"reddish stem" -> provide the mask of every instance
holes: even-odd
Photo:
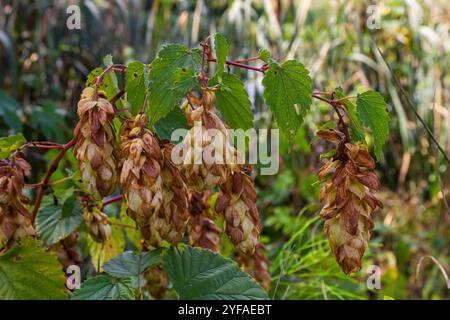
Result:
[[[102,203],[102,207],[104,207],[108,205],[119,201],[123,199],[123,195],[121,194],[110,198],[106,200]]]
[[[33,224],[37,215],[39,209],[45,192],[49,185],[49,181],[52,175],[57,169],[60,161],[64,156],[66,152],[70,148],[75,145],[75,140],[73,139],[67,143],[63,145],[61,149],[57,155],[53,160],[50,165],[40,184],[37,196],[34,205],[32,213],[31,223]]]

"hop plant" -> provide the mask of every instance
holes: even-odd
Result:
[[[318,177],[323,186],[321,190],[320,197],[324,204],[320,214],[325,221],[324,230],[327,235],[332,250],[343,271],[347,274],[358,271],[361,266],[361,259],[368,245],[373,228],[373,216],[374,210],[383,206],[381,202],[372,194],[372,190],[379,190],[379,180],[374,172],[375,162],[367,150],[366,145],[345,142],[343,132],[331,130],[322,130],[317,133],[319,137],[338,144],[338,151],[335,157],[322,166],[318,172]]]
[[[90,235],[94,241],[101,243],[106,241],[111,235],[112,231],[108,221],[108,216],[104,213],[101,210],[96,204],[91,202],[92,203],[85,204],[83,208],[83,216],[87,226]]]
[[[189,198],[189,212],[191,216],[189,223],[189,241],[191,245],[209,249],[215,252],[219,252],[220,248],[220,235],[222,231],[211,218],[210,207],[207,202],[209,197],[209,192],[199,193],[192,191]]]
[[[270,288],[271,277],[268,271],[270,263],[264,252],[266,249],[262,243],[258,243],[254,253],[249,256],[241,255],[238,257],[238,261],[242,269],[253,276],[262,287],[268,292]]]
[[[230,174],[238,169],[236,158],[236,153],[230,141],[226,126],[218,116],[214,113],[213,109],[215,101],[215,95],[212,90],[206,89],[203,93],[202,105],[192,110],[190,104],[185,104],[184,108],[188,124],[193,126],[186,135],[183,142],[183,162],[180,166],[181,172],[189,188],[199,192],[213,188],[226,182]],[[215,134],[211,134],[207,129],[215,129]],[[194,124],[201,122],[201,129]]]
[[[116,171],[117,163],[115,147],[115,136],[112,121],[114,114],[114,108],[101,91],[96,100],[94,97],[95,90],[89,87],[83,90],[78,106],[77,113],[79,117],[79,121],[75,129],[74,136],[76,143],[74,147],[74,154],[78,161],[79,168],[81,173],[81,179],[86,190],[90,194],[93,199],[98,200],[113,193],[117,179],[117,175]]]
[[[31,223],[31,215],[24,205],[24,202],[30,201],[26,197],[21,194],[24,186],[24,177],[30,173],[31,167],[28,162],[19,156],[15,155],[8,159],[0,160],[0,247],[9,245],[16,241],[25,237],[36,235]]]
[[[164,145],[162,149],[155,135],[149,130],[144,127],[146,120],[145,116],[138,116],[131,130],[126,130],[122,140],[121,151],[123,160],[120,182],[127,205],[127,213],[138,225],[144,238],[150,246],[160,247],[165,239],[174,244],[180,241],[189,217],[187,211],[187,190],[179,172],[171,160],[171,149],[174,147],[169,144]]]
[[[252,179],[243,172],[237,172],[226,183],[221,186],[221,191],[216,201],[215,208],[216,212],[224,214],[224,219],[225,231],[231,240],[233,244],[237,246],[240,252],[245,255],[252,255],[259,242],[259,237],[262,227],[260,218],[256,203],[256,191]]]
[[[154,299],[159,299],[157,300],[163,299],[167,290],[168,286],[168,279],[166,274],[161,266],[156,266],[145,271],[143,275],[145,280],[145,287]]]

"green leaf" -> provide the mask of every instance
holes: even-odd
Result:
[[[176,44],[167,44],[160,51],[157,58],[153,61],[149,75],[149,89],[150,93],[149,100],[149,106],[147,114],[151,125],[155,123],[169,113],[179,102],[182,97],[179,92],[174,92],[173,88],[175,80],[175,71],[181,68],[191,68],[196,74],[201,68],[201,51],[197,49],[189,49],[182,45]]]
[[[10,156],[10,154],[19,148],[24,144],[27,142],[23,135],[20,133],[17,134],[8,136],[9,137],[4,137],[0,138],[0,159],[4,159]]]
[[[361,126],[361,124],[356,112],[356,107],[350,100],[346,99],[347,100],[342,100],[343,105],[345,106],[346,110],[351,122],[350,125],[350,131],[351,139],[354,141],[359,141],[364,142],[364,138],[365,138],[363,130]],[[339,87],[335,89],[335,98],[337,99],[341,99],[345,97],[343,90]]]
[[[9,96],[2,90],[0,90],[0,117],[4,123],[16,132],[19,132],[23,130],[22,120],[19,116],[19,110],[21,110],[21,105],[13,98]]]
[[[133,291],[131,287],[131,279],[122,278],[122,279],[107,275],[99,275],[88,279],[82,283],[81,288],[77,290],[71,295],[70,300],[131,300],[134,298]]]
[[[383,98],[378,92],[372,91],[368,91],[358,95],[356,105],[358,116],[366,126],[372,129],[374,140],[374,152],[377,159],[380,159],[382,147],[384,145],[389,129],[389,115],[386,108],[386,103]]]
[[[223,37],[220,33],[216,33],[215,36],[215,41],[214,41],[216,57],[217,61],[217,78],[219,82],[221,82],[225,64],[226,64],[226,58],[228,54],[229,49],[229,45],[225,37]]]
[[[137,114],[143,106],[145,98],[146,91],[145,80],[146,74],[145,70],[149,68],[142,63],[137,61],[134,61],[128,64],[125,79],[126,83],[125,86],[125,90],[127,94],[127,99],[131,106],[131,110],[133,114]]]
[[[291,138],[303,122],[303,118],[309,109],[312,102],[311,96],[312,94],[312,82],[307,69],[300,63],[294,60],[289,60],[280,65],[274,62],[270,64],[262,82],[264,89],[264,97],[267,104],[272,111],[278,124],[282,131],[288,134]]]
[[[186,246],[182,248],[177,248],[171,247],[163,259],[164,268],[170,280],[181,299],[200,300],[223,300],[238,299],[242,300],[259,299],[269,299],[264,291],[247,273],[243,272],[233,260],[227,259],[209,250]]]
[[[212,86],[218,84],[218,90],[216,92],[216,105],[223,116],[226,122],[231,128],[236,129],[240,128],[245,130],[254,127],[253,121],[254,119],[249,98],[244,86],[240,80],[236,75],[225,73],[223,75],[222,82],[218,83],[218,79],[214,78],[209,81],[209,85]]]
[[[188,126],[186,118],[183,112],[180,108],[174,108],[163,118],[158,121],[155,125],[155,129],[157,133],[161,139],[166,139],[171,140],[172,132],[177,129],[184,129],[189,130],[189,126]],[[178,143],[181,141],[171,141],[174,143]]]
[[[5,253],[0,256],[0,300],[24,300],[47,299],[52,300],[66,298],[65,280],[64,274],[55,254],[48,251],[35,240],[26,240],[10,249]]]
[[[31,111],[30,122],[34,128],[41,130],[47,140],[59,140],[62,142],[64,139],[63,135],[61,134],[65,127],[64,117],[60,109],[54,102],[50,101],[46,101],[40,106],[34,106]]]
[[[108,100],[111,100],[119,91],[117,84],[117,80],[113,72],[107,72],[103,78],[102,84],[99,89],[105,92]],[[103,68],[98,67],[92,71],[87,77],[86,83],[86,87],[96,87],[96,80],[99,75],[103,72]],[[123,107],[123,103],[117,103],[117,107]]]
[[[267,63],[268,63],[271,56],[269,51],[266,49],[260,49],[258,53],[258,58]]]
[[[183,97],[196,86],[199,84],[198,77],[195,75],[193,70],[189,68],[178,68],[174,73],[174,83],[172,89],[174,93],[178,96]]]
[[[110,260],[103,265],[103,270],[109,274],[116,277],[121,278],[137,277],[148,268],[155,266],[160,263],[161,259],[161,250],[155,250],[143,253],[135,253],[131,251],[127,251],[120,254],[116,257]]]
[[[40,210],[36,220],[37,228],[42,240],[49,245],[53,244],[66,237],[80,225],[83,220],[82,208],[76,198],[72,196],[65,200],[62,206],[48,205]]]

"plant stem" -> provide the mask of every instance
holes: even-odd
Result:
[[[121,194],[110,198],[106,200],[102,203],[102,207],[104,207],[108,205],[119,201],[123,199],[123,195]]]
[[[126,72],[127,65],[117,64],[113,64],[109,66],[104,70],[102,72],[97,78],[94,94],[93,98],[96,100],[98,99],[98,91],[101,86],[102,85],[104,76],[110,71]]]
[[[45,190],[49,187],[49,181],[52,175],[57,169],[60,161],[64,156],[67,150],[68,150],[75,145],[75,140],[73,139],[67,143],[63,145],[61,149],[57,155],[53,160],[50,165],[39,187],[38,193],[35,201],[32,213],[31,223],[33,224],[37,215],[39,209],[41,204],[42,199],[44,195]]]

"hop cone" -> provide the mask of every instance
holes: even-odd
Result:
[[[241,255],[238,257],[238,261],[243,270],[247,272],[252,275],[263,288],[268,292],[270,288],[271,277],[268,271],[270,263],[268,259],[264,254],[265,248],[263,244],[259,243],[258,244],[253,255],[249,256]]]
[[[187,192],[186,187],[177,168],[173,164],[170,158],[172,145],[167,144],[161,148],[157,139],[151,131],[143,127],[146,117],[138,116],[132,129],[126,131],[121,148],[122,157],[125,159],[122,165],[120,183],[128,207],[127,213],[138,225],[147,244],[157,247],[161,246],[164,239],[174,244],[180,241],[188,220],[187,205]]]
[[[319,136],[324,139],[339,144],[341,151],[339,156],[328,161],[318,172],[318,176],[323,186],[321,190],[321,200],[325,204],[320,214],[325,221],[324,230],[327,235],[332,250],[344,273],[348,274],[359,270],[361,266],[361,259],[368,245],[373,227],[372,214],[377,207],[382,208],[382,203],[372,194],[372,190],[379,190],[379,180],[373,171],[375,167],[375,162],[368,152],[366,146],[347,143],[343,143],[343,135],[336,130],[318,131]]]
[[[220,246],[220,235],[222,231],[214,222],[210,217],[209,209],[210,207],[207,202],[209,195],[207,192],[203,193],[198,193],[193,191],[190,195],[189,202],[189,212],[191,216],[189,223],[190,228],[189,231],[189,241],[191,245],[209,249],[215,252],[219,252]]]
[[[211,111],[213,105],[215,100],[212,92],[205,91],[203,101],[203,106],[197,107],[195,110],[185,109],[186,116],[189,124],[194,126],[190,130],[184,139],[183,146],[185,152],[183,156],[183,162],[180,166],[181,172],[187,182],[188,187],[199,192],[216,187],[226,182],[231,172],[237,169],[236,163],[235,150],[229,142],[230,140],[226,127],[220,118]],[[201,129],[194,124],[201,121]],[[215,129],[214,135],[206,130]]]
[[[83,184],[86,190],[94,200],[99,200],[106,196],[111,194],[114,190],[117,177],[116,169],[117,163],[115,151],[115,137],[112,122],[114,114],[113,106],[100,94],[97,101],[93,99],[94,88],[84,88],[81,99],[78,103],[78,111],[79,121],[75,129],[75,137],[76,143],[74,149],[75,158],[77,158]]]
[[[91,203],[84,206],[83,209],[83,216],[87,226],[90,235],[94,241],[101,243],[106,241],[110,236],[112,232],[111,227],[108,221],[108,216],[100,210],[100,208],[96,205]]]
[[[256,206],[256,191],[252,180],[249,176],[242,172],[237,172],[225,184],[221,186],[221,191],[216,201],[215,210],[219,213],[224,213],[224,219],[225,231],[231,240],[233,244],[237,246],[240,252],[245,255],[252,255],[259,241],[260,232],[262,227],[258,210]]]
[[[65,269],[71,265],[79,265],[82,260],[76,249],[78,235],[76,232],[72,232],[69,236],[62,240],[54,244],[49,249],[56,254],[58,260]]]
[[[33,236],[35,232],[31,224],[31,215],[22,203],[29,200],[21,194],[24,186],[24,176],[29,174],[31,170],[31,166],[22,158],[18,156],[14,156],[9,159],[4,160],[0,160],[0,247],[9,245],[14,241],[21,239],[27,236]]]
[[[145,271],[143,275],[145,280],[145,287],[150,293],[153,298],[158,300],[163,299],[167,290],[168,286],[168,281],[167,276],[161,266],[156,266]]]

